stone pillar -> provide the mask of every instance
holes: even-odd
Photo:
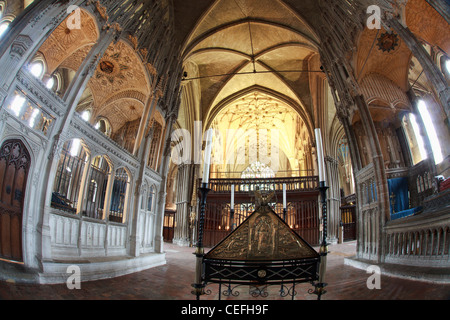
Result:
[[[174,243],[180,246],[188,246],[190,242],[190,224],[189,226],[191,207],[190,209],[193,185],[193,177],[195,165],[191,163],[184,163],[178,166],[177,187],[176,213],[175,218],[175,226],[173,242]]]
[[[166,193],[170,157],[171,159],[171,137],[173,125],[176,120],[176,115],[171,113],[166,119],[167,129],[165,133],[165,143],[162,156],[159,172],[162,178],[158,195],[158,200],[156,209],[155,226],[155,252],[163,253],[163,225],[165,209],[166,197],[167,191]]]
[[[130,221],[131,226],[130,239],[130,255],[137,257],[140,253],[140,246],[141,240],[138,233],[138,226],[139,216],[140,210],[139,201],[141,197],[141,192],[143,185],[146,166],[146,159],[147,159],[151,141],[153,137],[153,128],[151,128],[148,133],[144,138],[142,149],[144,149],[140,153],[140,165],[138,174],[135,186],[134,195],[134,204],[132,214]]]
[[[325,156],[325,161],[327,180],[327,185],[329,188],[327,192],[327,197],[328,215],[327,220],[328,226],[327,233],[328,237],[327,241],[332,244],[337,244],[339,236],[340,216],[340,206],[341,202],[340,195],[340,185],[339,180],[338,161],[334,159],[329,156]]]
[[[377,133],[368,107],[362,95],[355,96],[355,102],[360,112],[362,122],[367,135],[370,148],[372,152],[372,161],[374,169],[374,175],[376,187],[377,197],[376,201],[378,205],[378,210],[372,212],[373,215],[377,215],[373,219],[374,223],[373,236],[374,243],[370,245],[376,248],[376,261],[380,262],[383,255],[383,227],[386,221],[390,220],[389,190],[388,189],[386,171]],[[360,207],[363,204],[359,204]]]

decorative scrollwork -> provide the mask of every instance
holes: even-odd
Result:
[[[224,285],[228,288],[223,291],[222,292],[223,295],[227,297],[238,297],[240,294],[240,292],[236,290],[235,289],[240,286],[238,285],[233,287],[230,285]]]
[[[290,288],[283,284],[282,283],[280,290],[279,289],[280,297],[284,297],[282,298],[289,296],[293,298],[297,295],[297,291],[295,289],[295,285],[291,286]]]
[[[251,286],[249,292],[251,296],[255,298],[257,297],[261,297],[265,298],[269,296],[269,294],[267,290],[268,286],[266,285],[262,286]]]
[[[275,287],[280,285],[280,289],[278,291],[279,296],[282,298],[290,297],[292,300],[296,297],[298,293],[295,289],[295,283],[291,283],[273,284],[274,285],[267,284],[263,284],[243,285],[241,284],[233,285],[229,283],[219,283],[219,299],[220,301],[222,296],[229,298],[238,297],[242,294],[238,289],[241,287],[248,287],[248,294],[253,298],[268,298],[270,294],[268,289],[271,287]],[[308,294],[317,294],[317,287],[308,290]],[[202,294],[211,295],[211,288],[202,292]],[[270,292],[275,293],[273,290]],[[226,288],[222,288],[223,285]]]

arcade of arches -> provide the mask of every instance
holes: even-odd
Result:
[[[450,226],[450,133],[449,129],[450,79],[450,9],[445,0],[189,0],[124,0],[16,1],[0,0],[0,262],[17,262],[36,273],[38,283],[65,283],[67,266],[74,261],[102,260],[87,272],[92,279],[108,278],[165,264],[164,241],[183,246],[196,245],[199,208],[198,190],[204,169],[206,131],[212,129],[213,137],[204,243],[208,246],[216,245],[254,210],[254,190],[274,191],[273,209],[311,245],[319,244],[323,224],[319,201],[318,163],[324,161],[328,211],[328,242],[357,241],[355,260],[438,268],[449,268]],[[320,128],[324,157],[319,159],[315,131]]]

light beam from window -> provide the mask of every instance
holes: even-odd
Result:
[[[416,139],[419,149],[420,154],[422,159],[423,160],[428,158],[427,155],[425,148],[424,142],[422,137],[420,133],[420,131],[415,115],[412,113],[410,113],[410,120]]]
[[[432,120],[430,115],[428,111],[426,103],[421,99],[418,104],[418,109],[421,116],[423,120],[427,134],[429,138],[431,146],[435,161],[435,165],[441,163],[443,160],[442,152],[438,137]]]

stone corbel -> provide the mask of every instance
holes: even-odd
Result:
[[[18,60],[23,57],[23,56],[28,49],[32,46],[33,42],[31,38],[29,36],[20,34],[17,38],[16,38],[12,44],[10,50],[10,56]]]

